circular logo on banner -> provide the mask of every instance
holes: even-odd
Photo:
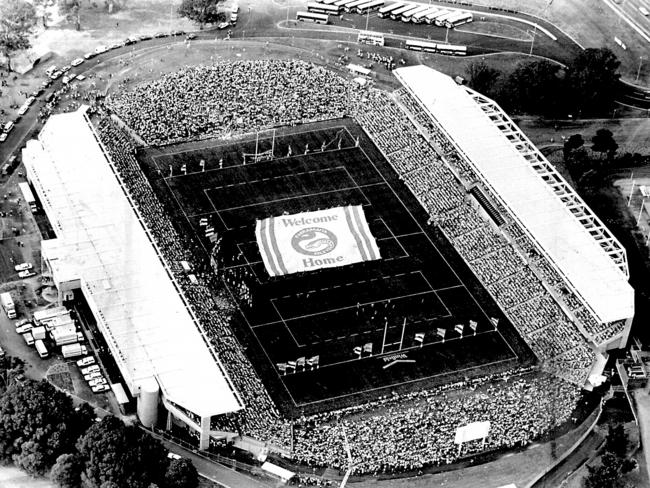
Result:
[[[326,229],[318,227],[309,227],[298,231],[292,238],[291,243],[293,248],[298,252],[306,255],[319,256],[330,252],[337,246],[337,236],[330,231]]]

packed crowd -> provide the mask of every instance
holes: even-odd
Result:
[[[457,395],[455,391],[431,391],[384,405],[378,405],[334,421],[330,415],[308,419],[295,428],[295,455],[298,460],[317,466],[329,466],[345,470],[349,465],[345,446],[346,438],[352,455],[352,473],[357,474],[371,474],[418,470],[430,464],[450,464],[458,460],[459,454],[465,456],[493,449],[525,446],[544,433],[568,420],[580,396],[576,388],[556,378],[543,376],[510,378],[506,376],[503,381],[492,381]],[[490,430],[484,446],[481,439],[464,444],[461,453],[454,441],[456,430],[460,427],[476,421],[491,421]]]
[[[516,313],[509,317],[536,355],[547,365],[552,358],[554,366],[552,372],[582,386],[588,375],[595,356],[575,325],[567,319],[559,306],[544,287],[539,277],[524,260],[523,251],[515,249],[502,233],[480,216],[477,209],[464,198],[463,176],[473,183],[478,180],[470,166],[446,137],[443,130],[426,114],[406,91],[400,90],[397,95],[399,103],[408,111],[408,115],[388,98],[373,100],[372,109],[363,114],[359,119],[415,196],[429,212],[432,222],[438,225],[447,235],[460,255],[469,263],[475,273],[506,312],[516,307]],[[413,127],[412,120],[427,134],[419,134],[413,130],[402,130],[407,126]],[[545,295],[544,307],[540,308],[534,298]],[[495,204],[498,211],[505,212],[499,205]],[[553,268],[539,256],[549,269]],[[423,173],[425,178],[413,178]],[[561,281],[554,285],[561,289]],[[419,156],[410,158],[411,153]]]
[[[483,219],[467,199],[456,173],[470,174],[471,168],[458,170],[464,162],[452,145],[428,118],[416,113],[433,144],[419,134],[403,111],[379,92],[364,92],[363,108],[359,88],[322,69],[296,61],[248,61],[185,69],[111,98],[108,105],[149,143],[162,144],[202,137],[213,137],[279,125],[289,125],[347,115],[355,115],[438,226],[447,234],[505,310],[513,310],[514,322],[538,356],[548,362],[553,372],[575,382],[583,382],[593,356],[575,331],[518,252]],[[575,406],[580,391],[558,379],[542,376],[508,378],[522,370],[448,385],[403,396],[391,395],[370,403],[298,419],[294,424],[294,458],[309,465],[346,468],[347,460],[342,441],[344,431],[353,452],[354,473],[371,473],[418,469],[426,465],[451,463],[459,458],[453,438],[456,428],[472,421],[489,420],[494,424],[485,448],[492,449],[523,445],[566,420]],[[100,135],[121,177],[186,298],[246,406],[241,413],[213,418],[212,429],[245,433],[286,450],[290,444],[290,424],[282,418],[230,328],[232,301],[223,292],[223,286],[197,243],[178,234],[138,166],[129,138],[106,118],[100,125]],[[245,277],[230,273],[225,280],[247,300],[251,299]],[[189,261],[198,280],[191,282],[179,263]],[[481,451],[480,442],[466,445],[464,455]],[[458,159],[457,166],[445,164]],[[558,330],[546,335],[557,324]]]
[[[202,138],[221,137],[230,134],[342,117],[349,114],[359,100],[361,88],[330,71],[299,60],[251,60],[236,62],[223,62],[208,66],[195,66],[164,75],[158,79],[137,85],[131,91],[124,90],[110,96],[105,103],[149,144],[165,144]]]

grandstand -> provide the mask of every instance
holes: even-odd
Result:
[[[523,257],[544,281],[554,285],[547,288],[568,318],[592,345],[602,350],[626,344],[634,311],[634,292],[628,281],[629,275],[625,250],[599,219],[505,113],[493,101],[466,87],[457,85],[450,77],[424,66],[395,69],[395,74],[405,88],[404,95],[414,101],[411,107],[420,117],[423,124],[428,125],[444,139],[443,144],[453,148],[455,163],[450,166],[469,189],[483,188],[477,200],[486,200],[486,194],[508,215],[510,228],[518,229],[514,234],[502,233],[523,253]],[[497,226],[506,227],[499,217],[494,219]],[[493,215],[496,211],[489,206],[485,210]]]
[[[238,411],[244,407],[219,359],[210,346],[171,274],[162,260],[145,224],[122,187],[82,107],[76,112],[51,116],[36,140],[30,140],[23,152],[26,172],[56,233],[56,239],[43,241],[42,256],[53,277],[60,299],[79,288],[94,316],[132,396],[138,398],[138,415],[143,424],[151,426],[158,420],[157,408],[160,396],[166,409],[200,435],[202,448],[208,447],[211,416]]]

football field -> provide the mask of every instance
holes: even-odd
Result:
[[[180,231],[200,243],[205,252],[203,259],[213,256],[218,276],[237,308],[232,324],[249,357],[279,405],[294,413],[306,413],[355,403],[362,399],[482,375],[533,362],[534,358],[516,332],[441,233],[427,222],[428,216],[371,141],[354,121],[347,119],[283,129],[236,141],[206,141],[145,151],[139,158],[153,187]],[[255,234],[256,220],[348,206],[361,206],[381,258],[337,267],[271,277],[264,264]],[[274,159],[255,158],[254,154],[269,154],[272,149]]]

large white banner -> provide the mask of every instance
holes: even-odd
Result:
[[[256,221],[256,238],[263,261],[270,276],[276,276],[325,268],[344,266],[359,262],[380,259],[380,254],[375,240],[371,233],[361,206],[347,206],[318,211],[272,217]]]

